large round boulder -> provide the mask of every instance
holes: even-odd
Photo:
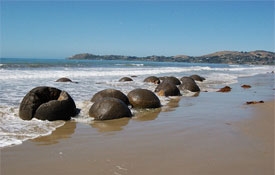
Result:
[[[129,77],[121,77],[123,78],[119,79],[119,82],[122,82],[133,81],[133,79]]]
[[[201,82],[205,80],[205,78],[200,76],[196,74],[192,75],[189,77],[196,81],[201,81]]]
[[[161,106],[160,100],[159,99],[155,94],[155,93],[149,90],[145,89],[138,88],[131,91],[127,94],[127,96],[131,105],[135,108],[157,108]]]
[[[89,116],[94,118],[96,120],[108,120],[121,118],[126,117],[131,117],[132,115],[131,111],[130,110],[126,104],[122,101],[120,99],[108,97],[106,97],[99,100],[98,100],[93,104],[89,110]]]
[[[155,92],[160,96],[178,96],[182,95],[180,93],[180,91],[176,85],[172,83],[164,81],[164,82],[161,83],[156,87]]]
[[[145,77],[144,82],[152,83],[157,84],[161,83],[160,82],[160,79],[158,77],[154,76],[150,76],[146,78]]]
[[[164,77],[163,82],[168,82],[176,85],[180,85],[181,83],[179,79],[173,76],[169,76],[171,77]]]
[[[66,91],[62,91],[58,89],[53,87],[41,86],[42,87],[37,87],[28,92],[23,99],[20,105],[19,110],[19,117],[24,120],[30,120],[33,118],[37,118],[37,119],[53,121],[54,120],[70,120],[72,116],[76,116],[77,112],[76,106],[74,101],[71,97]]]
[[[182,83],[179,87],[180,90],[185,91],[183,90],[188,90],[192,92],[199,92],[200,90],[200,89],[194,80],[190,77],[182,77],[181,79]]]
[[[129,105],[129,101],[127,96],[125,94],[118,90],[114,89],[107,89],[100,91],[95,94],[94,95],[91,100],[91,102],[96,102],[97,100],[101,100],[103,98],[108,97],[117,98],[121,100],[127,105]]]
[[[72,80],[68,78],[64,77],[57,79],[56,82],[72,82]]]

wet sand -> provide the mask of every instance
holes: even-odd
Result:
[[[45,175],[65,174],[70,175],[78,174],[119,175],[129,174],[134,175],[150,175],[154,174],[159,175],[175,174],[192,175],[230,175],[234,174],[251,175],[274,175],[274,96],[270,101],[260,104],[246,105],[244,98],[238,98],[240,93],[248,95],[256,90],[242,90],[239,82],[230,93],[206,92],[201,92],[198,97],[182,97],[172,100],[168,107],[140,113],[131,119],[124,118],[117,120],[101,122],[93,122],[92,124],[78,123],[71,121],[54,131],[51,135],[24,142],[22,145],[1,149],[1,175],[13,175],[17,174],[26,175],[34,174]],[[252,96],[253,100],[257,100],[256,97]]]

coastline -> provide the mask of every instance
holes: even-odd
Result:
[[[253,85],[265,76],[261,75],[256,77],[241,78],[238,83],[233,85],[232,92],[227,93],[209,92],[201,92],[198,97],[182,97],[178,100],[171,101],[167,108],[148,112],[130,119],[122,119],[104,122],[95,122],[90,125],[71,121],[54,131],[51,135],[27,141],[20,145],[1,149],[1,174],[35,174],[55,174],[66,173],[67,175],[79,173],[102,174],[157,174],[162,175],[166,174],[205,175],[233,174],[254,175],[263,174],[274,175],[274,131],[274,110],[274,90],[261,88],[246,90],[240,89],[241,84],[249,82]],[[264,100],[266,103],[249,105],[244,104],[248,100]],[[269,96],[273,93],[273,97]]]
[[[261,50],[256,50],[254,51],[246,52],[240,51],[242,52],[236,51],[220,51],[213,53],[208,54],[199,56],[177,55],[173,56],[159,56],[155,55],[142,57],[135,56],[115,55],[97,55],[89,53],[82,53],[76,54],[67,58],[73,60],[116,60],[139,61],[149,61],[168,62],[173,61],[171,62],[176,62],[199,63],[209,63],[238,64],[271,65],[275,65],[273,60],[275,53],[267,51]],[[243,58],[241,60],[238,58]]]

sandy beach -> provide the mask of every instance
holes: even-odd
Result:
[[[240,85],[248,82],[253,85],[252,78],[244,78],[234,85],[230,93],[202,92],[196,97],[182,97],[171,100],[169,104],[161,109],[142,112],[130,119],[125,118],[121,119],[87,124],[70,121],[63,126],[54,131],[51,135],[27,141],[20,145],[1,149],[1,175],[30,174],[48,175],[63,174],[71,175],[76,174],[121,175],[127,174],[136,175],[142,174],[147,175],[165,175],[169,174],[198,175],[230,175],[234,174],[251,175],[274,175],[274,94],[274,89],[268,89],[269,97],[264,95],[260,99],[254,94],[259,93],[262,89],[243,90]],[[246,105],[247,100],[264,100],[264,103]]]
[[[275,49],[274,0],[229,0],[225,1],[185,0],[166,1],[158,0],[124,1],[102,0],[0,0],[1,29],[0,35],[0,175],[275,175]]]

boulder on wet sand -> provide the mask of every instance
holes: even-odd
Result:
[[[135,89],[129,92],[127,96],[131,105],[135,108],[157,108],[161,106],[160,100],[159,99],[155,94],[155,93],[149,90],[145,89],[137,88],[139,89]]]
[[[176,85],[180,85],[181,83],[179,79],[173,76],[169,76],[171,77],[164,77],[163,82],[168,82]]]
[[[51,121],[56,120],[70,120],[72,116],[76,116],[77,112],[76,106],[74,101],[71,97],[66,91],[62,91],[58,89],[53,87],[41,86],[42,87],[37,87],[28,92],[21,102],[19,110],[19,117],[24,120],[31,120],[32,118],[36,118],[42,120],[47,120]]]
[[[161,83],[160,82],[160,79],[158,77],[154,76],[150,76],[146,78],[145,77],[144,82],[152,83],[157,84]]]
[[[182,82],[182,83],[179,87],[179,89],[183,91],[188,90],[192,92],[199,92],[200,90],[200,89],[194,80],[190,77],[183,77],[180,79]]]
[[[127,105],[129,105],[129,101],[127,96],[125,94],[118,90],[114,89],[107,89],[100,91],[95,94],[94,95],[91,100],[91,102],[96,102],[94,101],[101,100],[103,98],[108,97],[117,98],[121,100]]]
[[[132,115],[131,111],[130,110],[126,104],[121,100],[116,98],[106,97],[99,100],[98,100],[93,104],[89,110],[89,116],[94,118],[96,120],[108,120],[121,118],[126,117],[131,117]]]
[[[165,81],[161,83],[156,87],[155,92],[160,96],[179,96],[181,95],[180,91],[175,84],[169,82],[165,82]]]

